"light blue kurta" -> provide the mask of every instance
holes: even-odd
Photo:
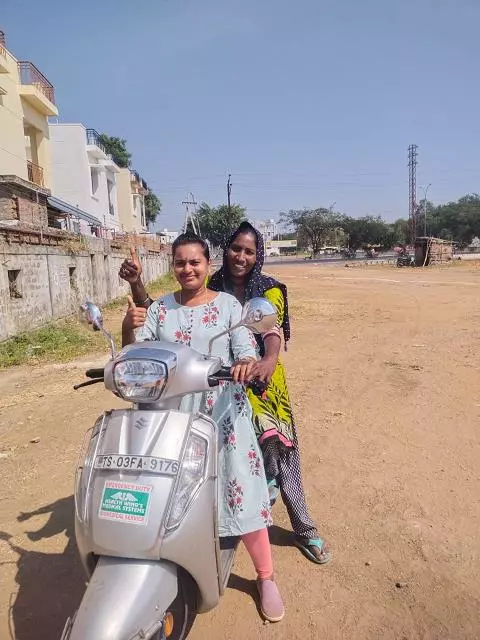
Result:
[[[191,410],[192,402],[195,409],[211,416],[218,424],[219,446],[219,536],[236,536],[263,528],[272,524],[268,492],[262,458],[252,422],[252,411],[243,386],[226,381],[210,391],[183,398],[182,405],[183,410]],[[220,291],[212,302],[193,307],[183,306],[177,303],[173,294],[169,294],[155,301],[149,308],[145,325],[137,334],[137,341],[162,340],[184,344],[203,354],[207,354],[209,341],[214,336],[237,323],[241,316],[241,306],[235,298],[229,294]],[[224,366],[230,366],[234,361],[247,356],[256,357],[256,341],[248,329],[243,327],[234,330],[232,334],[223,336],[214,342],[213,355],[220,357]]]

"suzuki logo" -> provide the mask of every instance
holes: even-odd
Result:
[[[149,422],[145,417],[141,417],[135,422],[134,427],[140,430],[148,426],[149,426]]]

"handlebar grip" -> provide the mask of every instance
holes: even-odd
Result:
[[[248,383],[247,387],[251,389],[254,395],[261,397],[265,392],[268,386],[268,383],[257,379],[254,379]]]
[[[86,371],[86,377],[93,379],[99,378],[103,378],[104,376],[104,368],[93,368]]]
[[[214,387],[218,386],[221,381],[227,381],[231,382],[232,380],[231,372],[229,367],[222,367],[219,371],[212,375],[208,377],[208,382],[210,387]],[[267,387],[268,387],[268,383],[261,381],[257,379],[252,379],[246,386],[252,390],[253,394],[260,397],[264,394]]]

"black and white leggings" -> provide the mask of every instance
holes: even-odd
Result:
[[[263,450],[265,471],[268,480],[276,478],[294,533],[301,538],[310,539],[317,539],[319,535],[314,521],[310,516],[306,502],[301,470],[300,455],[296,441],[293,448],[281,447],[280,451],[277,447],[271,447],[267,444]]]

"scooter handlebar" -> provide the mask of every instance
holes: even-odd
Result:
[[[214,387],[218,386],[221,381],[227,381],[231,382],[232,378],[231,371],[229,367],[222,367],[219,371],[212,375],[208,377],[208,382],[210,387]],[[269,383],[256,379],[252,379],[246,386],[251,389],[254,395],[261,396],[263,395]]]
[[[104,369],[103,367],[101,368],[94,368],[87,370],[85,374],[86,376],[87,377],[91,379],[102,378],[104,377]]]

